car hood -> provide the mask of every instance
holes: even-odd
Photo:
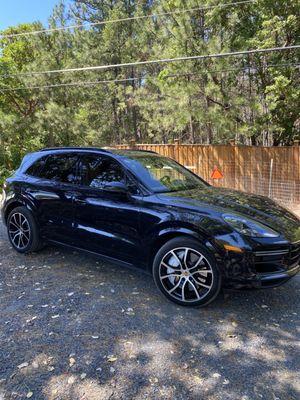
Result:
[[[158,195],[168,204],[176,206],[201,209],[207,211],[207,208],[224,213],[236,213],[241,214],[269,226],[273,229],[285,236],[284,237],[293,242],[300,240],[300,219],[293,214],[270,199],[264,196],[255,195],[229,189],[208,186],[197,189],[175,192],[165,193]]]

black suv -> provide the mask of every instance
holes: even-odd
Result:
[[[112,261],[145,269],[152,273],[156,284],[166,297],[182,305],[200,306],[209,303],[216,297],[222,286],[239,288],[246,287],[258,288],[275,286],[285,282],[299,271],[300,247],[300,223],[298,218],[266,197],[252,195],[231,190],[212,187],[202,179],[171,159],[146,151],[106,150],[95,148],[58,148],[44,150],[25,156],[19,169],[5,182],[2,201],[2,219],[7,226],[8,236],[13,248],[22,254],[39,250],[45,242],[59,243],[100,255]]]

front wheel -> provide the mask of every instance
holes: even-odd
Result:
[[[156,285],[166,297],[176,303],[186,306],[205,306],[214,300],[217,296],[221,287],[221,277],[213,257],[209,253],[198,241],[189,238],[182,237],[171,240],[161,247],[154,260],[153,267],[153,275]]]
[[[21,206],[16,208],[11,211],[8,217],[7,222],[7,230],[9,239],[14,249],[20,253],[27,253],[37,251],[42,248],[42,243],[40,237],[38,227],[33,216],[29,210],[25,207]]]

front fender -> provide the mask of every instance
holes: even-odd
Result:
[[[174,224],[167,226],[164,223],[163,226],[158,225],[151,233],[151,234],[147,239],[144,248],[148,248],[147,261],[148,269],[151,270],[152,266],[152,262],[154,257],[157,252],[165,243],[174,238],[180,236],[184,236],[195,239],[208,249],[213,256],[219,260],[222,255],[222,249],[218,247],[213,238],[206,234],[197,227],[193,226]]]
[[[194,238],[204,244],[208,241],[208,238],[201,232],[196,229],[185,227],[179,226],[177,227],[168,227],[161,229],[157,232],[156,238],[162,238],[166,236],[170,236],[170,234],[180,236],[180,235],[187,236]]]

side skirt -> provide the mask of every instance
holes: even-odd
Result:
[[[150,272],[143,268],[140,268],[134,264],[130,263],[111,257],[98,253],[88,250],[75,246],[67,244],[57,241],[48,239],[46,242],[47,243],[79,251],[90,255],[112,264],[130,269],[131,270],[139,271],[149,276],[149,275],[152,276]]]

